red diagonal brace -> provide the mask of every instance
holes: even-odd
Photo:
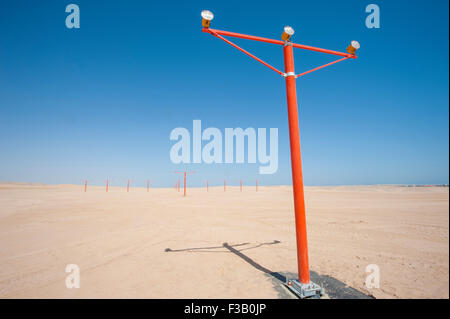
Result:
[[[283,72],[280,71],[274,67],[257,57],[245,50],[240,47],[232,42],[226,39],[214,31],[213,30],[209,30],[212,35],[219,38],[237,49],[259,62],[276,72],[281,75],[283,75]]]
[[[344,57],[344,58],[337,60],[321,66],[299,74],[295,76],[297,78],[312,72],[320,69],[331,65],[345,60],[349,59],[349,57]]]

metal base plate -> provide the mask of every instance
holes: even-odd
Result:
[[[323,288],[315,283],[311,282],[308,284],[304,284],[300,283],[297,279],[293,280],[287,280],[287,281],[285,285],[295,294],[301,299],[309,298],[312,299],[319,299],[323,294]]]

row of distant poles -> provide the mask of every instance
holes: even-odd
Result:
[[[106,192],[108,192],[111,186],[111,180],[107,179],[106,182]],[[84,192],[87,192],[88,180],[82,180],[82,181],[84,185]],[[150,186],[150,180],[146,180],[146,184],[147,192],[149,192]],[[126,187],[128,193],[130,190],[130,182],[131,182],[128,178],[127,182],[127,186]]]
[[[187,184],[186,179],[187,181],[187,173],[183,173],[184,175],[183,192],[183,196],[186,196]],[[174,185],[174,189],[180,192],[181,188],[181,180],[179,179],[177,183]],[[255,183],[255,190],[257,193],[258,189],[258,181],[256,178]],[[206,191],[209,192],[209,180],[206,180]],[[223,191],[226,192],[226,181],[224,178],[223,185]],[[240,181],[240,192],[244,191],[243,190],[243,183],[241,179]]]
[[[187,176],[191,174],[194,174],[196,172],[175,172],[178,174],[182,174],[184,179],[183,184],[183,196],[186,196],[187,188]],[[178,181],[174,186],[174,189],[180,192],[181,188],[181,181],[179,178]],[[106,192],[108,192],[111,187],[111,180],[107,179],[106,182]],[[83,180],[84,186],[84,192],[87,192],[88,182],[88,180]],[[146,180],[146,189],[148,193],[150,189],[150,180]],[[130,190],[130,181],[129,179],[127,180],[126,191],[129,192]],[[226,179],[224,179],[223,182],[223,191],[226,192]],[[257,193],[258,189],[258,179],[256,179],[255,182],[255,190]],[[244,191],[243,190],[243,182],[241,178],[240,183],[240,192]],[[206,180],[206,191],[209,192],[209,180]]]

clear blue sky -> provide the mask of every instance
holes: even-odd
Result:
[[[109,176],[117,186],[129,178],[142,187],[148,177],[155,186],[172,186],[176,179],[175,170],[191,169],[197,172],[190,181],[198,186],[207,178],[219,185],[225,176],[231,184],[239,184],[239,178],[250,184],[258,177],[262,184],[291,184],[285,87],[283,78],[214,37],[201,32],[200,10],[209,9],[215,13],[212,27],[278,39],[284,25],[291,25],[297,30],[292,41],[344,52],[351,39],[361,43],[358,60],[346,61],[297,80],[304,177],[306,185],[414,183],[449,183],[449,83],[448,1],[262,1],[60,1],[0,1],[0,180],[53,183],[79,183],[81,178],[89,178],[93,184],[101,184]],[[191,128],[193,119],[201,119],[204,127],[213,126],[222,130],[226,127],[279,127],[279,169],[275,175],[258,175],[258,164],[175,165],[170,162],[170,131],[176,127]],[[279,46],[235,40],[239,44],[279,68],[283,69],[282,50]],[[297,73],[330,61],[334,56],[297,50],[295,55]],[[70,3],[79,4],[81,12],[81,28],[69,30],[65,26],[65,6]],[[365,6],[371,3],[379,4],[381,11],[381,29],[365,28]]]

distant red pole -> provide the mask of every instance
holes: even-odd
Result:
[[[87,180],[85,180],[85,185],[84,192],[88,191],[87,190]]]
[[[240,180],[240,192],[242,192],[242,180]]]
[[[186,196],[187,190],[187,176],[188,172],[186,171],[182,172],[174,172],[177,174],[184,174],[184,183],[183,188],[184,188],[183,192],[183,196]],[[178,181],[178,189],[180,189],[180,178]],[[194,171],[190,171],[189,174],[193,174],[196,172]]]
[[[186,196],[186,175],[187,175],[185,171],[184,173],[184,196]]]
[[[256,178],[256,193],[258,190],[258,181]]]
[[[206,182],[206,187],[207,193],[209,191],[209,187],[208,180]]]
[[[108,192],[109,182],[109,181],[107,178],[106,185],[106,192]]]
[[[224,179],[224,193],[226,190],[226,181]]]
[[[149,192],[149,182],[151,181],[147,180],[147,192]]]
[[[177,191],[180,192],[180,185],[181,183],[179,178],[178,180],[177,187]]]
[[[129,192],[129,188],[130,182],[128,179],[127,186],[127,192]]]

